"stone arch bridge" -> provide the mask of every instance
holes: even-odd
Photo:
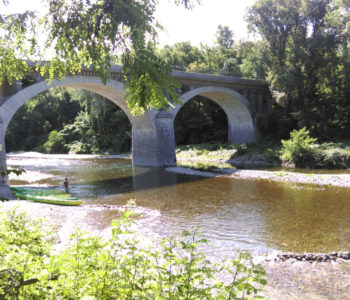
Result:
[[[88,90],[104,96],[119,106],[127,114],[132,126],[132,151],[133,165],[138,166],[163,167],[176,165],[174,130],[174,120],[181,107],[180,105],[166,111],[150,111],[139,117],[133,117],[127,108],[124,89],[124,81],[120,66],[112,66],[111,71],[111,79],[106,85],[102,84],[99,77],[94,76],[91,70],[85,69],[78,75],[67,76],[63,81],[53,81],[49,86],[38,73],[30,73],[30,84],[26,81],[19,81],[12,86],[4,84],[0,87],[0,166],[6,168],[6,155],[5,138],[6,130],[13,116],[22,105],[33,97],[51,88],[62,86]],[[263,81],[246,79],[224,76],[219,76],[173,71],[172,76],[182,85],[179,90],[184,104],[195,96],[200,95],[206,97],[215,102],[223,109],[227,116],[228,122],[228,142],[233,143],[249,142],[257,140],[260,136],[259,129],[264,126],[270,113],[271,105],[271,98],[267,84]]]

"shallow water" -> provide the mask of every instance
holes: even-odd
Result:
[[[344,188],[306,186],[263,181],[251,181],[228,178],[205,178],[172,173],[160,169],[140,168],[132,168],[130,160],[110,159],[71,159],[38,157],[34,158],[17,157],[13,156],[8,159],[8,165],[24,168],[26,172],[18,178],[11,178],[10,185],[27,185],[49,187],[58,186],[63,189],[62,185],[65,177],[69,177],[71,194],[84,200],[84,205],[123,205],[134,198],[138,206],[143,209],[142,218],[137,221],[137,225],[144,235],[154,238],[178,234],[183,230],[198,227],[203,236],[210,240],[212,246],[205,249],[211,256],[232,257],[236,251],[247,250],[257,254],[276,251],[311,252],[324,252],[349,250],[350,234],[350,189]],[[90,211],[88,222],[98,229],[105,229],[118,214],[115,210],[105,210]]]

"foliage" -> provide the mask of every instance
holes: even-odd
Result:
[[[306,0],[287,1],[283,0],[257,0],[250,9],[247,18],[251,30],[258,34],[262,39],[261,43],[265,66],[266,77],[281,109],[279,113],[284,115],[293,122],[295,128],[299,129],[305,127],[309,129],[312,134],[322,140],[333,140],[337,138],[347,138],[350,127],[349,118],[350,108],[349,95],[350,87],[349,32],[347,27],[349,19],[349,3],[345,1],[329,0],[316,1]]]
[[[312,168],[335,169],[350,169],[350,150],[346,151],[339,149],[331,149],[323,150],[316,146],[312,150],[302,163],[304,167]]]
[[[241,62],[238,64],[242,77],[253,79],[260,79],[265,80],[267,75],[266,73],[267,69],[266,62],[267,60],[265,51],[265,44],[260,41],[251,42],[253,41],[241,41],[237,46],[237,60]]]
[[[237,149],[236,150],[236,145],[232,144],[210,143],[205,144],[199,144],[185,145],[177,146],[176,151],[176,156],[181,159],[188,159],[195,158],[199,160],[205,161],[216,160],[227,160],[236,153]]]
[[[47,141],[49,133],[54,130],[59,131],[63,129],[64,125],[70,123],[76,116],[81,109],[81,106],[84,101],[84,93],[80,90],[76,90],[64,88],[56,88],[40,94],[25,103],[16,113],[13,117],[8,127],[5,142],[7,151],[16,151],[21,150],[28,151],[43,145]]]
[[[109,68],[114,64],[119,63],[123,64],[123,72],[126,82],[129,109],[137,115],[151,108],[162,108],[172,104],[166,96],[171,95],[173,101],[178,102],[178,96],[176,92],[177,84],[169,75],[169,69],[159,56],[155,50],[157,39],[156,29],[161,28],[154,18],[157,1],[151,0],[113,0],[89,1],[73,0],[69,1],[61,0],[47,0],[48,10],[44,16],[32,11],[10,15],[0,14],[0,23],[0,84],[6,82],[13,84],[16,80],[21,79],[33,69],[25,60],[37,61],[35,68],[50,82],[54,79],[62,80],[67,74],[80,72],[83,66],[90,68],[105,83],[110,79]],[[191,9],[194,3],[199,1],[184,0],[175,2]]]
[[[312,149],[311,145],[318,140],[309,136],[309,131],[305,127],[299,130],[293,130],[290,134],[290,139],[281,141],[282,145],[281,152],[281,159],[286,161],[289,163],[293,163],[297,166],[300,165],[300,162],[305,159],[305,156],[308,156]]]
[[[350,169],[350,152],[349,147],[340,143],[325,143],[323,144],[314,144],[306,150],[301,151],[301,153],[298,157],[295,163],[298,167],[303,167],[317,169]]]
[[[216,161],[224,161],[230,163],[231,158],[232,159],[236,160],[235,165],[241,167],[245,167],[251,164],[253,165],[255,161],[263,161],[269,164],[276,165],[280,163],[279,157],[281,144],[273,140],[271,141],[266,140],[266,141],[258,143],[227,144],[214,143],[194,145],[188,145],[178,146],[176,149],[176,155],[179,160],[185,160],[180,162],[182,164],[187,164],[186,160],[192,161],[200,161],[201,163],[204,161],[210,165]],[[224,168],[229,168],[229,166],[225,166]],[[202,169],[206,169],[205,165]],[[193,167],[197,169],[197,166]],[[218,168],[222,168],[219,165]]]
[[[43,147],[46,153],[61,153],[65,152],[64,149],[64,139],[56,130],[50,132],[48,139],[44,144]]]
[[[187,66],[196,61],[201,59],[202,55],[200,51],[197,47],[190,45],[192,44],[189,41],[176,43],[172,46],[167,45],[160,49],[160,54],[163,60],[170,64],[172,68],[182,70],[186,70]]]
[[[60,132],[64,137],[69,148],[69,152],[80,153],[99,153],[103,152],[116,153],[124,153],[130,151],[131,145],[131,125],[129,120],[125,113],[120,108],[110,101],[103,97],[89,92],[84,92],[84,97],[83,108],[76,117],[72,123],[65,125]]]
[[[27,172],[23,169],[19,168],[5,168],[1,166],[0,169],[0,177],[1,183],[7,183],[9,175],[11,174],[15,174],[17,176],[22,175],[20,174]],[[0,197],[0,201],[6,201],[10,200],[6,197],[2,196]]]
[[[7,151],[15,151],[22,150],[26,151],[53,152],[98,153],[104,152],[117,153],[124,153],[130,151],[131,137],[131,125],[126,115],[120,108],[110,101],[103,97],[87,91],[76,89],[60,88],[50,90],[35,97],[24,104],[14,116],[8,127],[6,137],[6,145]],[[59,135],[54,134],[57,139],[55,143],[50,139],[49,133],[53,131],[57,131]],[[54,144],[55,149],[51,149]]]
[[[190,168],[191,169],[203,171],[208,171],[216,173],[222,173],[222,169],[223,170],[227,169],[232,170],[236,169],[236,167],[228,163],[212,162],[202,162],[188,161],[184,160],[186,161],[178,161],[177,164],[178,167]]]
[[[218,25],[218,27],[216,35],[216,43],[221,47],[228,49],[232,48],[233,44],[234,44],[233,37],[233,32],[228,28],[230,27],[226,26]]]
[[[184,231],[181,239],[171,238],[162,240],[159,248],[141,246],[139,240],[129,231],[130,213],[125,213],[119,222],[114,221],[112,225],[112,237],[106,241],[99,237],[92,236],[78,230],[71,238],[69,247],[58,254],[51,253],[52,238],[40,228],[40,223],[30,221],[16,211],[11,211],[6,215],[1,214],[0,225],[0,297],[4,299],[27,299],[34,296],[41,299],[63,298],[68,299],[220,299],[247,299],[251,297],[259,298],[259,292],[266,283],[264,268],[254,264],[250,255],[246,253],[238,254],[236,258],[225,264],[211,263],[198,249],[198,245],[208,242],[203,239],[199,239],[196,231],[192,232]],[[218,282],[216,276],[222,272],[226,272],[230,278],[228,282]]]
[[[46,227],[42,226],[40,221],[32,221],[26,217],[23,213],[19,213],[16,209],[6,213],[0,211],[0,299],[28,299],[34,297],[44,297],[47,292],[47,282],[56,276],[49,271],[48,267],[52,242],[52,236],[50,231],[45,231]]]

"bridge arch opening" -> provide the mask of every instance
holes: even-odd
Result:
[[[204,144],[205,143],[227,143],[228,131],[228,122],[226,114],[222,108],[215,102],[203,96],[195,96],[185,103],[178,112],[175,118],[174,123],[175,141],[176,145]]]
[[[43,92],[33,97],[18,109],[14,115],[7,128],[5,139],[5,143],[7,152],[18,151],[33,151],[49,153],[106,153],[117,154],[129,152],[131,148],[131,126],[130,121],[124,112],[116,105],[103,96],[86,90],[68,87],[56,87]]]
[[[208,86],[194,89],[187,92],[182,95],[183,106],[194,97],[199,95],[207,98],[218,104],[223,110],[227,116],[228,132],[228,143],[239,143],[256,141],[256,134],[255,125],[251,113],[250,105],[247,99],[237,92],[228,88]],[[176,117],[182,106],[178,106],[170,111]]]

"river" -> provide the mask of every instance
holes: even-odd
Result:
[[[171,173],[161,169],[141,168],[133,168],[130,160],[97,158],[71,159],[67,156],[44,156],[36,155],[29,157],[15,155],[8,157],[8,166],[24,168],[26,172],[17,178],[11,177],[10,184],[61,188],[65,177],[69,178],[71,195],[78,197],[84,201],[83,206],[75,209],[98,207],[103,209],[90,209],[81,222],[87,222],[91,228],[102,231],[107,228],[112,220],[118,217],[118,211],[110,208],[123,206],[132,198],[142,211],[141,217],[136,223],[138,230],[146,237],[154,239],[180,234],[182,230],[199,227],[202,236],[210,240],[211,245],[203,249],[209,256],[218,259],[232,258],[236,252],[247,250],[258,256],[279,251],[304,252],[317,252],[348,251],[350,247],[350,188],[325,187],[264,181],[252,181],[221,177],[208,178]]]

